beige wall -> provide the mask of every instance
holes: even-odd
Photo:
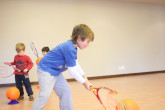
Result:
[[[78,56],[79,62],[82,67],[88,76],[97,76],[132,73],[154,71],[165,70],[165,7],[160,5],[143,4],[139,4],[126,2],[114,2],[107,0],[96,0],[86,1],[50,0],[46,1],[42,0],[26,0],[22,1],[18,0],[11,1],[7,0],[0,0],[0,51],[1,49],[0,60],[3,61],[12,61],[16,53],[15,50],[15,44],[19,42],[25,43],[26,47],[26,54],[30,56],[35,63],[36,58],[33,54],[30,48],[30,43],[32,40],[35,44],[39,52],[39,55],[42,56],[40,51],[43,46],[48,46],[51,48],[55,47],[56,45],[65,41],[69,39],[72,31],[73,26],[77,24],[84,23],[90,26],[93,30],[95,34],[95,39],[93,43],[91,43],[89,47],[82,51],[78,49]],[[32,82],[37,81],[36,70],[36,64],[29,73]],[[14,82],[14,77],[4,79],[0,79],[0,84],[9,83]],[[71,78],[68,72],[64,72],[65,78]]]

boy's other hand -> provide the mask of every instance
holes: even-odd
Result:
[[[89,90],[90,92],[91,89],[90,88],[92,85],[87,79],[83,84],[85,88]]]
[[[28,72],[28,69],[24,69],[23,72],[26,73]]]
[[[11,66],[10,62],[4,62],[4,64]]]

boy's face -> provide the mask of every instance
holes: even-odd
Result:
[[[24,50],[19,50],[21,51],[17,51],[17,53],[19,56],[23,56],[24,54]]]
[[[91,39],[87,38],[83,41],[82,41],[80,37],[77,39],[77,41],[78,47],[83,50],[83,49],[87,47],[91,41]]]
[[[47,54],[49,52],[43,51],[42,52],[43,56]]]

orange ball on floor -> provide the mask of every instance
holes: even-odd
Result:
[[[20,91],[15,87],[12,87],[8,89],[6,93],[7,98],[10,100],[17,100],[18,99],[20,95]]]
[[[40,86],[39,85],[35,86],[38,88],[36,89],[40,89]]]

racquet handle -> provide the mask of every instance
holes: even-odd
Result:
[[[17,70],[17,72],[23,72],[23,70]]]
[[[22,70],[17,70],[17,72],[25,72]],[[29,72],[28,70],[27,73]]]
[[[93,87],[91,85],[90,87],[91,91],[96,95],[98,94],[95,92]]]
[[[93,88],[94,87],[90,86],[90,89],[93,90]]]
[[[93,92],[94,90],[94,89],[91,85],[90,88]]]

